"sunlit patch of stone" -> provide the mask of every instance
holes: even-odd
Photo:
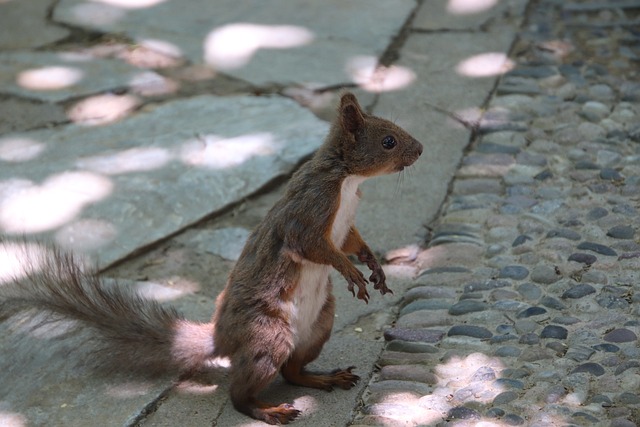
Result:
[[[167,149],[155,147],[137,147],[131,149],[97,155],[80,159],[76,163],[76,167],[105,175],[118,175],[159,169],[172,160],[172,155]]]
[[[183,162],[190,165],[218,169],[222,169],[237,166],[256,156],[266,156],[274,154],[277,150],[273,137],[270,133],[259,133],[255,134],[244,135],[232,138],[221,138],[215,135],[206,135],[194,140],[189,141],[182,147],[181,157]]]
[[[105,94],[88,97],[76,103],[67,110],[67,115],[71,121],[84,125],[99,125],[113,122],[125,117],[141,103],[140,99],[134,96],[126,94],[124,95]]]
[[[136,9],[149,8],[160,4],[165,2],[167,0],[90,0],[93,2],[107,4],[109,5],[126,9]]]
[[[0,425],[4,427],[25,427],[28,425],[27,420],[25,416],[16,412],[0,411]],[[0,4],[4,1],[0,0]]]
[[[153,384],[149,382],[139,381],[132,381],[128,382],[115,384],[108,386],[106,394],[113,397],[125,399],[134,397],[143,396],[150,392]]]
[[[483,12],[488,10],[495,6],[498,2],[498,0],[449,0],[447,6],[447,12],[456,15],[475,14]]]
[[[279,26],[264,25],[249,23],[234,23],[219,27],[210,32],[204,41],[205,61],[216,69],[229,70],[240,68],[247,64],[259,49],[282,49],[299,47],[311,43],[315,35],[309,30],[303,27],[287,25]]]
[[[39,244],[23,242],[0,241],[0,285],[9,281],[22,278],[30,272],[34,272],[40,270],[45,264],[46,256],[48,249]]]
[[[352,58],[348,61],[346,69],[353,81],[366,90],[373,92],[382,92],[402,89],[408,86],[415,81],[416,77],[415,73],[408,68],[402,66],[394,65],[388,67],[379,65],[377,58],[370,56],[360,56]]]
[[[72,86],[80,81],[84,75],[83,71],[76,68],[63,66],[51,66],[34,69],[25,70],[17,74],[16,83],[22,87],[28,89],[45,91],[58,90]]]
[[[7,162],[16,163],[28,161],[37,158],[45,149],[45,144],[28,138],[20,137],[9,137],[0,139],[0,160]]]
[[[486,52],[468,58],[460,62],[456,67],[456,72],[461,75],[471,77],[488,77],[505,74],[515,67],[515,63],[507,57],[505,53],[499,52]]]
[[[74,219],[87,204],[101,200],[111,194],[113,187],[111,180],[103,176],[89,172],[66,172],[49,177],[41,185],[25,180],[16,180],[0,183],[0,231],[6,233],[30,233],[46,231],[56,228]]]
[[[107,221],[98,219],[81,219],[65,225],[56,232],[54,237],[57,244],[64,248],[75,252],[82,253],[94,252],[106,246],[115,240],[118,234],[117,228],[111,223]]]

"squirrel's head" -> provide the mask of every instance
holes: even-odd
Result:
[[[423,145],[401,128],[390,121],[364,113],[353,93],[345,93],[341,98],[337,120],[341,135],[342,152],[351,174],[357,175],[368,176],[387,174],[398,172],[411,165],[418,159],[423,150]]]

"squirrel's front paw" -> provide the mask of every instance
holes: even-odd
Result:
[[[366,288],[367,281],[361,271],[353,266],[351,266],[349,273],[344,275],[348,283],[348,290],[351,291],[352,295],[356,296],[354,285],[358,287],[357,298],[363,300],[368,304],[369,296],[368,292]]]
[[[371,275],[369,279],[374,285],[374,289],[376,289],[380,291],[382,295],[389,293],[393,293],[393,291],[386,286],[386,277],[382,267],[378,264],[376,269],[372,269],[373,273]]]

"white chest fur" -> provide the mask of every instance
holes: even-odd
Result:
[[[300,275],[300,281],[295,293],[290,309],[292,323],[296,346],[303,345],[310,338],[313,326],[327,297],[327,287],[329,274],[332,266],[303,262]],[[355,219],[356,209],[359,201],[358,186],[367,178],[359,176],[349,176],[342,182],[339,207],[332,224],[331,235],[332,241],[337,248],[341,247]]]

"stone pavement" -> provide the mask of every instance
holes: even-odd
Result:
[[[386,267],[394,294],[361,307],[335,278],[338,307],[334,333],[314,367],[322,370],[355,364],[364,381],[351,392],[322,393],[276,383],[264,395],[274,401],[290,401],[303,410],[299,425],[636,425],[640,420],[638,330],[634,295],[640,268],[638,225],[640,173],[639,2],[627,0],[609,2],[417,0],[290,2],[171,0],[12,0],[0,3],[0,225],[4,235],[47,238],[89,256],[108,269],[104,275],[132,281],[147,296],[170,302],[193,319],[205,320],[246,235],[282,192],[281,182],[322,141],[339,88],[351,87],[371,112],[394,119],[427,146],[423,158],[403,176],[380,177],[365,183],[357,224],[366,240],[391,263]],[[261,425],[233,411],[226,396],[224,371],[188,382],[91,376],[81,334],[57,328],[26,338],[0,334],[0,426]],[[44,343],[45,336],[67,334],[69,339]]]

